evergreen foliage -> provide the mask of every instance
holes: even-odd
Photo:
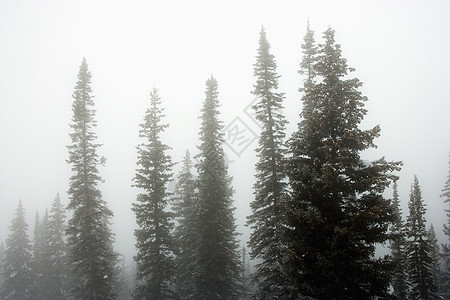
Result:
[[[61,202],[59,192],[53,200],[51,209],[48,217],[45,217],[42,225],[44,229],[43,233],[44,245],[42,252],[42,256],[48,261],[44,263],[43,275],[44,279],[44,284],[40,287],[44,292],[45,299],[59,300],[66,299],[68,287],[68,280],[67,253],[65,238],[65,210]]]
[[[177,249],[178,253],[176,257],[176,267],[177,273],[176,277],[178,293],[182,299],[190,299],[194,293],[194,286],[192,280],[192,273],[195,267],[196,226],[196,200],[195,181],[193,173],[193,163],[188,150],[185,155],[182,162],[182,169],[179,175],[175,189],[174,208],[176,217],[178,224],[174,233],[174,237],[178,244]]]
[[[196,210],[196,226],[197,232],[195,250],[196,263],[192,275],[195,291],[191,299],[235,299],[237,295],[237,288],[239,277],[239,254],[232,196],[231,177],[229,176],[222,146],[224,141],[222,130],[224,125],[218,120],[219,115],[218,86],[217,80],[212,77],[206,81],[206,98],[203,104],[201,115],[200,142],[197,167],[198,175],[197,185],[198,189],[198,202]]]
[[[430,243],[431,247],[430,255],[431,259],[431,269],[433,281],[435,283],[436,287],[436,294],[435,299],[441,299],[440,294],[439,285],[441,277],[441,271],[440,254],[438,242],[434,228],[433,224],[431,224],[428,231],[428,239]]]
[[[442,275],[440,287],[440,290],[444,299],[450,299],[450,243],[449,245],[450,239],[450,154],[449,156],[449,172],[444,187],[442,191],[441,197],[444,198],[444,202],[449,206],[445,210],[447,217],[447,224],[443,224],[443,230],[448,240],[447,243],[442,244],[442,250],[441,254],[442,260]]]
[[[393,187],[393,203],[392,201],[394,221],[390,229],[391,231],[392,238],[390,246],[392,258],[394,265],[393,276],[392,280],[393,294],[398,300],[406,300],[408,289],[408,282],[407,273],[405,268],[406,262],[406,234],[400,206],[400,202],[398,192],[397,182],[395,180]]]
[[[114,270],[117,260],[116,254],[112,249],[113,235],[110,230],[110,218],[114,215],[103,200],[98,184],[102,181],[97,166],[104,163],[104,159],[99,157],[96,150],[101,146],[96,143],[97,136],[94,131],[96,125],[94,105],[91,86],[91,74],[84,58],[78,72],[78,78],[73,95],[73,104],[72,109],[73,113],[70,136],[72,143],[68,146],[69,154],[68,163],[72,165],[73,174],[70,178],[69,199],[68,209],[72,212],[67,228],[67,241],[71,271],[71,279],[74,286],[71,292],[75,298],[90,299],[110,299],[116,297],[116,281]]]
[[[306,76],[304,84],[308,85],[313,83],[313,79],[315,76],[315,72],[314,67],[317,57],[317,46],[315,42],[314,31],[310,27],[309,19],[307,25],[306,33],[303,40],[303,44],[301,46],[303,55],[302,60],[300,64],[300,68],[299,73]],[[302,87],[299,91],[303,91]]]
[[[42,283],[42,272],[43,264],[42,257],[43,243],[44,241],[42,236],[43,232],[42,223],[38,211],[36,211],[35,216],[34,228],[33,235],[33,247],[32,264],[33,282],[33,286],[32,291],[33,297],[41,297],[40,293],[41,289],[40,287]]]
[[[358,128],[367,112],[363,105],[367,98],[358,90],[362,84],[357,78],[349,78],[349,72],[353,71],[342,56],[340,45],[336,44],[333,30],[329,29],[324,32],[324,43],[318,46],[317,55],[314,61],[311,81],[304,84],[302,120],[297,131],[290,140],[290,156],[287,160],[286,167],[292,192],[292,199],[286,206],[289,243],[286,258],[287,270],[292,297],[308,296],[318,299],[364,299],[377,296],[382,297],[386,295],[389,282],[390,265],[388,258],[374,258],[376,245],[386,242],[389,237],[388,229],[393,221],[391,200],[383,198],[384,189],[396,178],[391,172],[399,170],[401,162],[388,162],[383,158],[369,163],[361,159],[360,152],[375,147],[373,142],[380,132],[379,125],[366,131]]]
[[[28,226],[25,220],[25,211],[20,200],[16,212],[9,228],[11,232],[8,237],[6,243],[5,255],[2,262],[3,276],[3,280],[1,288],[1,295],[2,299],[21,300],[30,299],[34,299],[33,291],[32,252],[32,246],[27,235]]]
[[[171,231],[173,227],[172,214],[167,211],[168,197],[167,185],[170,181],[172,176],[171,172],[173,164],[170,157],[166,152],[171,148],[161,142],[161,135],[168,125],[161,123],[164,116],[161,106],[161,100],[155,87],[150,93],[150,108],[146,111],[139,135],[144,141],[137,147],[138,155],[136,174],[134,178],[134,186],[142,190],[132,208],[136,216],[136,221],[139,228],[135,230],[137,253],[135,257],[137,264],[137,278],[138,284],[134,293],[135,299],[170,299],[174,297],[173,285],[174,269],[174,246],[171,235]]]
[[[437,284],[434,277],[433,260],[431,255],[432,247],[426,225],[425,215],[426,211],[425,203],[423,202],[421,190],[417,176],[415,176],[414,181],[411,187],[410,198],[408,203],[409,213],[406,224],[408,236],[407,247],[407,263],[410,286],[410,290],[408,295],[408,299],[439,299],[437,292]]]
[[[259,145],[256,149],[258,160],[256,167],[256,182],[254,186],[255,199],[251,203],[252,213],[248,218],[248,223],[251,227],[252,231],[249,242],[251,257],[261,262],[256,265],[255,279],[259,284],[258,298],[274,298],[287,293],[283,288],[285,280],[283,276],[283,256],[285,252],[285,242],[283,241],[285,217],[282,208],[287,196],[287,189],[286,176],[281,162],[286,152],[283,141],[286,120],[282,113],[284,94],[277,92],[279,75],[277,73],[277,66],[274,56],[270,52],[270,45],[267,39],[265,31],[263,27],[260,32],[258,53],[254,67],[254,75],[256,79],[253,94],[259,99],[253,107],[256,119],[260,122],[261,128],[259,139]]]

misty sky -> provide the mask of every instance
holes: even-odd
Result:
[[[106,166],[99,169],[105,182],[100,187],[109,206],[115,213],[113,228],[118,243],[117,250],[126,254],[129,260],[134,248],[134,216],[130,208],[138,191],[131,186],[136,164],[139,125],[149,104],[150,89],[158,87],[170,126],[162,140],[174,149],[170,153],[175,162],[180,162],[187,148],[194,156],[197,152],[200,108],[204,99],[205,81],[212,73],[218,81],[222,120],[228,129],[247,130],[243,142],[258,134],[258,126],[246,109],[252,102],[253,69],[260,29],[263,24],[278,65],[281,92],[285,92],[285,113],[289,121],[287,136],[295,130],[301,109],[299,88],[303,79],[298,73],[301,56],[301,45],[308,17],[319,43],[323,32],[330,26],[336,30],[336,38],[350,67],[357,68],[354,73],[364,84],[362,90],[369,100],[366,105],[368,113],[361,127],[368,129],[380,123],[382,130],[377,149],[365,152],[362,158],[372,160],[385,156],[387,160],[403,160],[405,164],[400,174],[399,191],[405,214],[414,173],[418,175],[428,209],[427,220],[432,221],[442,242],[442,225],[446,220],[441,192],[448,174],[448,156],[450,148],[450,39],[450,1],[136,1],[32,1],[0,0],[0,241],[4,241],[9,233],[8,227],[20,198],[23,202],[31,230],[36,210],[43,216],[58,191],[65,205],[71,170],[67,163],[73,89],[82,58],[86,57],[93,76],[92,85],[98,124],[96,131],[102,145],[98,153],[107,158]],[[249,230],[243,227],[252,196],[256,141],[244,147],[231,136],[226,136],[227,142],[225,146],[235,190],[236,218],[245,241]],[[178,173],[180,163],[173,170]]]

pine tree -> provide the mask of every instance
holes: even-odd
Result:
[[[256,182],[254,186],[255,199],[251,203],[252,213],[248,218],[248,223],[253,230],[250,237],[249,244],[251,248],[251,257],[261,261],[256,267],[255,279],[259,284],[259,298],[273,298],[288,293],[283,288],[283,256],[285,249],[283,240],[284,224],[285,219],[282,208],[287,196],[286,176],[281,162],[286,151],[283,143],[286,120],[282,113],[284,94],[277,92],[279,76],[276,71],[277,67],[274,56],[270,52],[270,45],[267,39],[265,31],[263,27],[260,33],[259,46],[257,60],[254,66],[254,75],[256,79],[253,93],[259,100],[253,107],[256,113],[256,119],[260,122],[262,129],[259,138],[259,145],[256,150],[259,161],[256,165]]]
[[[252,280],[251,268],[249,259],[247,249],[244,245],[242,248],[241,255],[241,265],[240,288],[240,295],[239,299],[249,299],[255,295],[256,293],[256,289],[257,287],[252,284]]]
[[[138,147],[138,166],[134,180],[134,186],[144,191],[137,196],[137,203],[133,203],[133,210],[136,215],[136,220],[139,227],[135,232],[138,254],[134,257],[137,264],[137,275],[138,285],[135,292],[136,299],[168,299],[174,296],[172,283],[174,274],[174,247],[171,235],[171,231],[173,227],[172,216],[167,210],[168,196],[167,185],[170,181],[172,176],[171,170],[173,165],[170,157],[166,152],[171,148],[161,142],[161,136],[168,124],[160,124],[164,115],[161,106],[161,101],[156,89],[152,89],[151,96],[150,108],[146,111],[139,135],[144,141]]]
[[[440,287],[440,290],[444,299],[450,299],[450,244],[446,243],[442,245],[442,250],[441,254],[442,260],[442,275]],[[441,197],[444,198],[444,202],[449,206],[445,210],[447,217],[447,224],[443,224],[443,230],[450,243],[450,154],[449,156],[449,172],[444,187],[442,191]]]
[[[315,76],[315,72],[314,67],[317,57],[317,47],[315,42],[314,31],[310,29],[309,19],[307,25],[306,33],[304,37],[303,43],[301,46],[303,55],[302,60],[300,67],[299,73],[306,76],[305,85],[309,85],[313,83],[313,80]],[[300,89],[301,92],[305,89]]]
[[[394,265],[393,277],[392,280],[393,294],[397,299],[402,300],[406,299],[408,289],[407,274],[405,269],[406,259],[405,247],[406,243],[404,223],[402,219],[402,214],[400,206],[400,202],[398,192],[397,182],[395,180],[393,187],[393,200],[392,204],[393,208],[393,215],[395,219],[390,229],[392,237],[390,246],[392,258]]]
[[[28,226],[25,220],[25,211],[20,200],[16,212],[9,228],[11,232],[6,242],[5,256],[2,265],[4,272],[4,280],[1,287],[1,295],[2,299],[21,300],[30,299],[34,299],[33,291],[32,256],[32,246],[27,235]]]
[[[196,261],[195,258],[196,232],[196,214],[195,216],[196,201],[195,180],[192,172],[193,166],[189,151],[187,150],[182,162],[182,169],[179,175],[175,189],[174,206],[175,213],[178,224],[174,233],[174,239],[178,242],[177,247],[176,266],[177,274],[176,278],[177,284],[177,291],[182,299],[190,299],[194,293],[194,286],[192,280],[192,270],[194,270]]]
[[[45,215],[41,226],[42,228],[41,232],[43,241],[43,245],[41,254],[42,258],[41,259],[43,267],[42,270],[42,282],[40,285],[42,293],[44,299],[51,299],[53,300],[66,299],[68,286],[68,269],[66,265],[67,253],[65,242],[65,214],[64,207],[62,206],[60,197],[58,192],[52,203],[50,214]]]
[[[49,251],[51,246],[50,234],[49,215],[47,209],[46,211],[40,225],[40,241],[41,239],[39,250],[40,257],[38,263],[40,271],[39,277],[37,281],[37,286],[39,293],[40,299],[56,299],[52,297],[51,288],[54,283],[52,277],[53,273],[52,264],[53,257],[51,252]]]
[[[125,262],[125,257],[124,255],[120,255],[121,257],[120,262],[120,266],[117,267],[116,270],[118,274],[118,282],[119,288],[118,299],[129,299],[130,291],[129,272],[128,274],[127,268]]]
[[[431,268],[433,279],[434,284],[435,282],[436,288],[436,295],[440,296],[439,289],[439,284],[441,276],[440,252],[439,250],[438,239],[437,239],[433,224],[430,224],[430,226],[428,232],[428,239],[430,243],[431,247],[430,255],[431,259]],[[436,299],[441,299],[440,297],[436,297]]]
[[[286,167],[292,192],[292,200],[286,204],[288,237],[288,248],[286,252],[286,260],[288,284],[293,297],[307,296],[319,299],[364,299],[377,296],[385,296],[387,292],[390,265],[387,257],[381,258],[374,258],[376,245],[387,241],[389,237],[388,228],[393,221],[391,200],[383,198],[384,189],[397,177],[390,173],[400,169],[401,162],[388,162],[383,158],[369,163],[360,158],[361,151],[374,147],[374,139],[379,136],[380,130],[378,126],[368,130],[359,130],[359,125],[367,112],[363,105],[367,98],[358,90],[362,84],[357,78],[349,78],[349,74],[352,70],[342,56],[340,45],[335,43],[334,30],[329,29],[324,32],[324,43],[319,45],[317,57],[313,65],[315,79],[304,85],[302,120],[297,131],[289,141],[290,155],[286,160]]]
[[[223,124],[218,118],[219,114],[218,87],[217,81],[212,77],[206,81],[206,98],[203,104],[201,117],[200,142],[197,167],[198,173],[198,205],[196,211],[197,244],[195,249],[196,263],[192,278],[195,289],[192,299],[235,299],[237,295],[237,286],[239,278],[239,254],[235,221],[233,214],[234,210],[232,199],[231,179],[228,173],[223,150]]]
[[[437,295],[437,284],[434,280],[433,271],[433,261],[431,255],[432,247],[426,227],[426,222],[425,218],[426,208],[422,198],[420,184],[416,175],[414,181],[411,187],[410,198],[408,205],[409,209],[409,215],[406,224],[408,230],[407,251],[407,263],[410,285],[410,289],[408,299],[440,299]]]
[[[34,228],[33,233],[33,251],[32,260],[33,286],[32,291],[33,297],[40,298],[43,296],[40,293],[41,288],[42,270],[43,267],[42,256],[43,241],[42,236],[42,223],[38,211],[36,211],[35,216]]]
[[[90,299],[110,299],[116,297],[116,279],[114,275],[114,270],[117,260],[116,255],[112,247],[113,235],[110,229],[110,218],[114,215],[103,199],[98,185],[102,180],[99,174],[98,165],[103,164],[105,159],[99,157],[96,150],[101,146],[96,143],[97,136],[94,130],[96,126],[95,113],[91,86],[91,74],[84,58],[78,72],[78,78],[73,95],[73,114],[71,127],[73,131],[70,135],[72,142],[68,147],[69,153],[68,163],[72,165],[73,174],[70,179],[69,198],[68,208],[72,215],[67,227],[67,243],[69,251],[69,258],[72,275],[71,279],[74,286],[72,293],[75,298]]]

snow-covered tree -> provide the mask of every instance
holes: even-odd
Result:
[[[390,246],[392,258],[394,265],[393,277],[392,279],[393,295],[400,300],[406,300],[408,289],[407,273],[405,268],[406,260],[405,245],[406,247],[406,236],[404,224],[402,217],[402,212],[400,206],[400,201],[399,199],[397,182],[395,180],[393,187],[393,200],[392,204],[393,208],[393,214],[395,219],[390,229],[392,237]]]
[[[439,299],[437,292],[437,283],[434,276],[432,253],[432,246],[426,226],[426,221],[425,217],[426,211],[426,207],[422,197],[422,193],[417,176],[415,176],[411,189],[409,203],[408,201],[409,213],[406,223],[408,239],[407,242],[407,265],[409,278],[410,288],[408,295],[408,299],[416,300]]]
[[[278,297],[288,293],[284,290],[283,265],[283,256],[285,252],[285,244],[283,240],[285,218],[282,207],[286,201],[287,194],[287,179],[281,161],[284,157],[286,150],[284,143],[286,120],[282,112],[284,95],[278,92],[278,81],[277,66],[274,56],[270,52],[270,44],[267,39],[265,31],[263,27],[260,32],[258,53],[254,67],[254,75],[256,79],[253,93],[258,99],[254,107],[256,119],[260,122],[261,128],[259,139],[259,145],[256,149],[258,160],[256,167],[254,190],[255,199],[251,203],[252,213],[247,219],[252,231],[249,242],[251,257],[261,262],[256,265],[255,279],[259,286],[257,297],[265,299]]]
[[[114,270],[117,260],[116,254],[113,250],[112,246],[114,238],[110,228],[110,218],[114,215],[103,199],[98,185],[102,180],[97,167],[105,162],[96,152],[101,145],[96,143],[97,136],[94,130],[96,126],[95,113],[91,85],[91,76],[86,59],[83,59],[78,75],[78,80],[74,89],[72,109],[73,113],[70,136],[72,143],[68,146],[69,154],[68,163],[72,165],[73,174],[70,179],[68,210],[72,211],[67,227],[67,242],[69,253],[69,260],[71,271],[71,282],[73,286],[72,294],[75,298],[90,299],[109,299],[116,297],[116,280]]]
[[[304,83],[303,108],[298,130],[289,141],[290,155],[286,160],[286,167],[292,192],[291,200],[286,204],[288,237],[288,248],[285,255],[289,288],[293,297],[307,296],[319,299],[361,299],[386,295],[390,278],[389,274],[390,264],[388,257],[374,258],[375,249],[378,244],[388,241],[389,237],[388,229],[393,221],[391,199],[384,199],[383,192],[390,182],[398,178],[391,173],[400,169],[401,162],[388,162],[383,158],[369,163],[362,159],[361,154],[364,150],[375,147],[374,140],[380,133],[379,126],[363,131],[359,126],[367,112],[363,103],[368,100],[359,90],[362,84],[357,78],[350,78],[349,74],[353,69],[348,67],[346,59],[341,56],[341,46],[335,43],[334,30],[329,29],[324,32],[324,44],[319,44],[316,58],[313,63],[314,77]]]
[[[175,188],[174,207],[177,223],[178,223],[174,233],[175,240],[177,241],[176,272],[177,291],[182,299],[190,299],[194,293],[194,285],[192,281],[192,273],[195,268],[196,258],[195,259],[196,239],[196,200],[195,181],[193,173],[193,163],[191,159],[189,151],[186,152],[182,162],[182,169],[178,177],[177,183]]]
[[[443,230],[448,240],[447,243],[442,244],[442,251],[441,255],[442,259],[442,276],[440,286],[440,290],[445,300],[446,299],[450,299],[450,243],[449,245],[450,239],[450,154],[449,157],[449,172],[444,187],[442,191],[441,197],[444,198],[444,202],[449,206],[445,210],[447,217],[447,224],[443,224]]]
[[[236,297],[239,277],[239,254],[232,196],[231,180],[226,163],[223,148],[224,139],[223,134],[223,123],[219,120],[218,81],[212,77],[206,81],[206,98],[203,104],[201,115],[200,142],[197,167],[198,178],[197,182],[198,192],[198,204],[196,208],[196,227],[197,231],[196,238],[197,243],[195,249],[196,267],[193,271],[192,278],[195,290],[192,299],[232,299]]]
[[[2,299],[21,300],[30,299],[34,299],[33,290],[32,256],[32,247],[27,232],[28,226],[25,220],[25,211],[20,200],[15,215],[9,228],[11,232],[7,239],[4,259],[2,263],[3,273],[4,279],[0,290]]]
[[[174,245],[172,240],[171,231],[173,227],[173,215],[167,211],[168,197],[167,185],[170,181],[172,176],[171,172],[173,164],[170,157],[166,152],[171,148],[161,141],[161,135],[169,124],[163,124],[161,120],[164,116],[160,98],[155,87],[150,93],[150,108],[146,111],[143,122],[140,126],[139,136],[144,141],[137,147],[138,153],[137,169],[133,184],[143,192],[137,195],[137,202],[132,204],[138,227],[135,231],[137,251],[135,258],[137,265],[137,276],[138,284],[134,293],[136,299],[169,299],[174,297],[173,283],[174,271]]]

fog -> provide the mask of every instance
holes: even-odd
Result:
[[[36,210],[43,216],[58,191],[65,205],[71,170],[67,163],[73,89],[82,58],[86,57],[92,76],[92,85],[96,111],[98,142],[103,145],[98,152],[108,160],[99,171],[105,182],[100,186],[103,196],[114,213],[112,229],[116,235],[116,248],[130,262],[134,253],[134,215],[130,209],[139,191],[131,186],[136,166],[139,125],[148,106],[150,90],[154,87],[159,89],[169,126],[162,140],[172,147],[171,154],[173,161],[180,162],[187,148],[194,156],[197,152],[200,108],[204,99],[205,81],[212,73],[218,81],[222,120],[225,126],[238,126],[254,133],[246,137],[247,144],[238,146],[232,136],[227,136],[226,150],[235,191],[236,218],[243,243],[247,240],[250,231],[244,225],[252,195],[256,139],[258,127],[246,109],[252,102],[253,69],[261,24],[265,27],[280,74],[280,91],[285,93],[285,114],[289,121],[287,137],[296,129],[301,107],[299,88],[303,79],[298,73],[301,56],[301,46],[308,18],[318,41],[329,26],[336,30],[336,38],[350,67],[356,67],[355,75],[364,83],[362,90],[369,100],[366,105],[368,113],[361,127],[367,129],[379,124],[382,130],[377,149],[365,152],[362,158],[370,160],[385,156],[387,160],[403,160],[405,165],[400,173],[399,192],[406,215],[408,196],[414,173],[418,175],[428,210],[427,219],[433,222],[439,238],[443,242],[442,225],[446,220],[441,190],[447,177],[450,145],[450,96],[448,89],[450,74],[450,25],[448,19],[449,1],[374,1],[370,3],[358,1],[267,1],[160,1],[23,1],[1,0],[0,8],[0,241],[5,241],[9,233],[9,225],[18,201],[22,200],[31,230]],[[179,163],[173,170],[176,174],[180,167]]]

